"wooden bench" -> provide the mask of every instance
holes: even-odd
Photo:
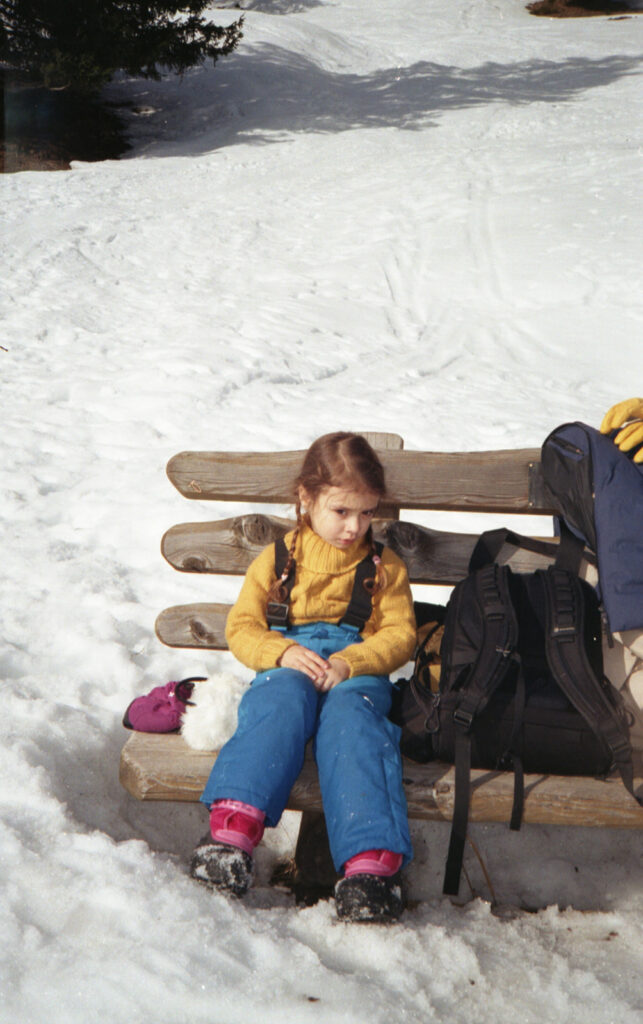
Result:
[[[539,450],[445,453],[405,451],[398,435],[364,433],[381,457],[392,502],[382,509],[374,533],[405,560],[412,583],[452,585],[465,576],[477,534],[430,530],[399,519],[401,510],[434,510],[552,515],[541,474]],[[290,487],[303,459],[303,451],[271,453],[183,452],[171,458],[167,470],[170,481],[190,500],[281,505],[292,505]],[[179,572],[242,575],[260,550],[293,527],[289,519],[254,513],[213,522],[185,523],[171,528],[162,538],[162,554]],[[643,828],[643,811],[615,776],[608,779],[527,775],[524,820],[528,823]],[[119,779],[130,794],[141,800],[198,801],[217,752],[194,751],[177,735],[131,733],[122,751]],[[162,643],[179,648],[226,650],[224,631],[229,604],[203,603],[167,608],[156,620],[156,632]],[[290,796],[289,808],[304,812],[296,857],[303,876],[328,875],[321,800],[314,762],[309,756]],[[410,818],[450,821],[453,812],[454,768],[437,762],[421,765],[404,759],[404,780]],[[470,821],[505,822],[510,818],[514,775],[503,771],[472,771]],[[544,555],[521,551],[511,558],[512,568],[529,572],[553,560]]]

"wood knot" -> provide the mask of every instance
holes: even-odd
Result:
[[[394,550],[416,551],[421,550],[427,552],[433,546],[431,537],[429,532],[421,529],[415,524],[404,521],[399,521],[387,524],[386,533],[388,542]]]
[[[283,536],[288,531],[279,527],[266,515],[254,513],[236,517],[233,521],[233,530],[242,542],[250,546],[265,547],[270,543]]]
[[[435,782],[433,787],[436,794],[448,794],[452,788],[451,783],[444,781],[439,780]]]
[[[192,555],[184,558],[181,563],[183,570],[194,572],[203,572],[207,571],[207,565],[205,561],[201,556]]]
[[[215,636],[210,632],[204,624],[197,619],[192,619],[189,624],[189,628],[192,635],[200,644],[213,644],[216,640]]]

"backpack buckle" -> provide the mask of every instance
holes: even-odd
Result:
[[[464,726],[465,730],[470,730],[473,720],[474,714],[457,707],[453,713],[453,721],[459,726]]]

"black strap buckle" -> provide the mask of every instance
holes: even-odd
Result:
[[[266,613],[267,622],[270,626],[274,626],[284,628],[288,627],[288,621],[289,607],[287,603],[277,602],[268,602]]]
[[[459,726],[463,726],[466,730],[470,730],[473,720],[474,714],[457,707],[453,713],[453,721]]]

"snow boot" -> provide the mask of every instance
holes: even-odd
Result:
[[[246,893],[252,881],[253,869],[252,852],[263,836],[265,814],[260,810],[243,802],[232,800],[219,800],[212,804],[210,815],[210,834],[201,841],[194,852],[190,868],[192,877],[221,891],[239,897]]]
[[[391,923],[399,918],[403,911],[403,900],[399,875],[389,876],[365,873],[346,876],[337,882],[335,889],[336,912],[339,919],[346,922],[363,923]]]
[[[216,841],[208,834],[201,841],[194,851],[190,867],[192,877],[220,891],[238,897],[244,896],[251,884],[253,873],[253,864],[251,856],[239,847]]]

